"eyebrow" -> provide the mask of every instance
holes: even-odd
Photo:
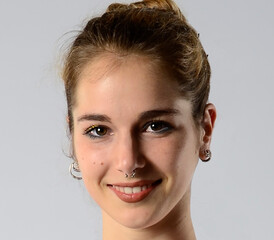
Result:
[[[78,118],[78,122],[85,121],[94,121],[109,122],[110,124],[111,120],[108,116],[99,114],[85,114]]]
[[[179,110],[171,108],[166,108],[168,109],[157,109],[146,111],[140,114],[139,116],[139,120],[143,121],[149,119],[162,116],[171,115],[175,115],[179,114]],[[107,122],[111,123],[111,119],[106,115],[96,114],[84,114],[77,119],[78,122],[87,121],[96,121]]]
[[[180,113],[179,110],[171,108],[166,108],[168,109],[159,109],[151,110],[141,113],[139,117],[140,120],[145,120],[157,117],[169,115],[176,115]]]

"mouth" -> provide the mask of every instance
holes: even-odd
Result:
[[[133,183],[125,183],[109,184],[107,185],[117,196],[119,198],[123,201],[129,203],[133,203],[141,201],[147,197],[157,186],[161,184],[162,180],[163,179],[159,179],[155,181],[141,181]]]

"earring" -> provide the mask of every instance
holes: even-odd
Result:
[[[210,150],[208,149],[207,149],[203,151],[203,153],[205,157],[205,159],[200,159],[204,162],[206,162],[210,161],[212,154]]]
[[[129,178],[134,178],[136,174],[136,170],[134,169],[131,173],[130,175],[126,173],[124,173],[125,177],[126,178],[131,177]]]
[[[69,167],[69,171],[73,178],[78,179],[76,180],[81,180],[82,178],[83,177],[79,176],[79,174],[80,171],[78,163],[75,161],[71,163]],[[79,173],[78,174],[75,175],[75,173]]]

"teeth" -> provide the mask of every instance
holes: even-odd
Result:
[[[137,193],[141,192],[141,187],[134,187],[133,189],[133,193]]]
[[[132,190],[134,190],[130,187],[125,187],[124,190],[125,193],[128,194],[132,194]]]
[[[138,193],[147,189],[152,186],[151,185],[151,184],[149,185],[140,186],[134,187],[121,187],[113,185],[114,188],[118,191],[128,194]]]

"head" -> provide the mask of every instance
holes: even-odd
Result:
[[[72,137],[74,154],[79,164],[87,189],[100,206],[105,214],[109,215],[118,222],[124,225],[135,228],[151,226],[173,212],[176,207],[180,208],[184,205],[179,203],[188,201],[191,181],[199,156],[203,158],[204,150],[209,148],[214,121],[216,116],[214,105],[207,104],[210,85],[210,67],[197,33],[188,23],[176,5],[170,0],[149,0],[128,5],[112,4],[102,16],[91,19],[73,43],[65,61],[63,76],[67,98],[69,127]],[[137,180],[146,187],[152,184],[155,189],[143,200],[138,201],[127,199],[122,200],[115,195],[120,187],[128,186],[123,176],[136,170],[136,179],[127,180],[135,186]],[[113,211],[112,204],[126,208],[125,213]],[[144,216],[137,221],[132,218],[137,214]],[[111,203],[106,199],[112,199]]]

